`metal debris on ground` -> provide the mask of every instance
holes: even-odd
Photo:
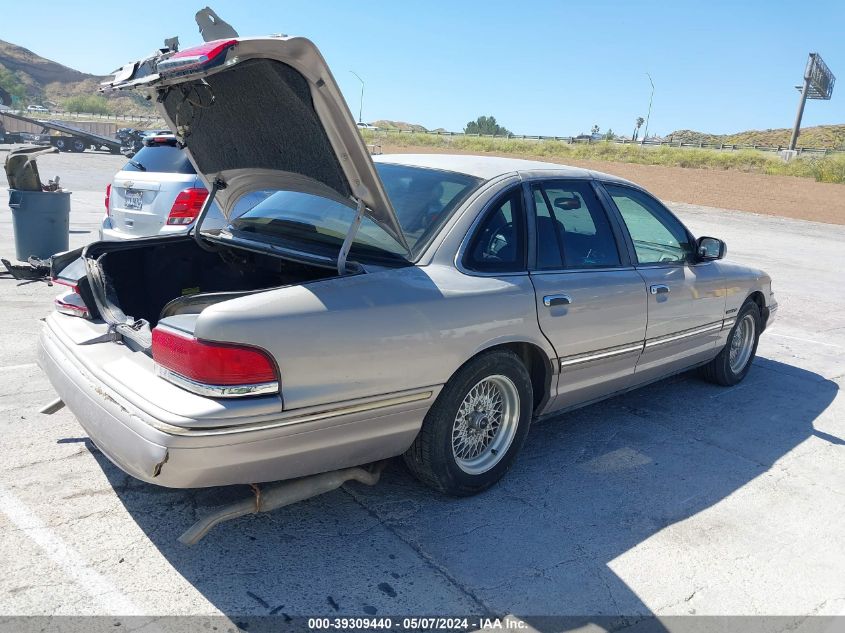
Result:
[[[28,283],[39,281],[45,281],[47,285],[52,286],[52,282],[50,276],[50,262],[47,260],[42,260],[35,257],[30,257],[27,263],[22,265],[12,264],[8,259],[0,259],[6,271],[0,271],[0,278],[13,278]]]

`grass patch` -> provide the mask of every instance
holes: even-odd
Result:
[[[591,160],[691,168],[717,169],[812,178],[819,182],[845,184],[845,155],[802,157],[787,163],[773,154],[752,150],[724,151],[709,149],[667,147],[644,147],[611,143],[571,144],[561,141],[536,141],[520,139],[490,138],[467,136],[443,136],[417,133],[407,134],[363,130],[366,143],[379,143],[386,146],[396,147],[441,149],[482,154],[489,153],[546,159],[552,162],[564,162],[568,160]]]

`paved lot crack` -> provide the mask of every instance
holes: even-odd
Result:
[[[355,503],[376,520],[398,539],[414,551],[421,560],[430,568],[443,577],[483,611],[480,615],[495,615],[494,611],[469,587],[456,578],[447,568],[435,560],[433,556],[424,551],[419,544],[408,538],[394,527],[375,510],[370,507],[353,491],[344,485],[340,489],[351,497]]]

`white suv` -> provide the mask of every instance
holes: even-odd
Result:
[[[146,137],[144,145],[115,176],[112,183],[107,187],[105,200],[106,214],[99,232],[101,240],[114,241],[161,235],[185,233],[192,227],[208,195],[208,191],[197,175],[186,153],[178,145],[174,136],[169,134]],[[225,223],[215,204],[202,224],[203,229],[221,228]]]

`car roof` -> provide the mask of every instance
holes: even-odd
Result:
[[[375,163],[387,163],[452,171],[469,175],[488,180],[505,174],[514,173],[552,177],[596,179],[634,185],[634,183],[610,174],[576,167],[547,162],[503,157],[473,155],[429,153],[431,154],[383,154],[372,156]]]

